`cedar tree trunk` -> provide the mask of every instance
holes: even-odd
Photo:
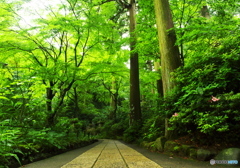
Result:
[[[132,125],[141,121],[141,116],[140,97],[139,78],[139,71],[138,54],[135,50],[136,41],[137,41],[135,30],[136,26],[136,16],[135,18],[136,12],[136,4],[135,0],[131,0],[130,3],[129,11],[130,19],[130,125]]]
[[[166,97],[170,91],[172,91],[175,85],[171,77],[171,73],[179,67],[181,66],[181,60],[179,51],[178,46],[175,45],[176,41],[176,34],[175,34],[173,21],[169,3],[168,0],[154,0],[154,5],[155,9],[156,19],[158,34],[159,45],[161,57],[161,72],[162,76],[163,92],[164,97]],[[168,120],[166,117],[165,122],[165,137],[166,137],[170,139],[171,137],[171,133],[168,129]]]

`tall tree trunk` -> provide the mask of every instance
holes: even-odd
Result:
[[[130,61],[130,125],[132,125],[141,121],[141,117],[140,96],[139,77],[139,71],[138,54],[135,50],[135,47],[137,40],[135,31],[136,27],[136,16],[135,18],[136,12],[136,4],[135,0],[130,0],[129,14],[130,16]]]
[[[175,84],[171,78],[171,73],[176,69],[181,66],[181,60],[179,51],[178,46],[175,45],[176,41],[176,34],[175,34],[173,21],[169,3],[168,0],[154,0],[154,3],[156,18],[157,27],[158,31],[158,35],[159,45],[161,57],[161,71],[162,77],[163,91],[164,97],[166,97],[170,91],[174,88]],[[168,129],[168,118],[166,118],[165,121],[165,137],[166,137],[170,139],[171,137],[171,133]]]
[[[174,86],[174,82],[171,79],[171,73],[180,66],[181,66],[181,61],[178,46],[175,45],[176,41],[176,36],[175,32],[173,28],[174,28],[170,6],[168,0],[154,0],[154,4],[155,8],[156,18],[158,33],[159,44],[161,57],[161,68],[163,87],[164,96],[166,96],[168,92],[172,90]]]

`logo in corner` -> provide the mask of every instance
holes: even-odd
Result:
[[[214,165],[216,163],[214,159],[211,159],[210,162],[211,165]]]

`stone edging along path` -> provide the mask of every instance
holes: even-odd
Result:
[[[156,141],[148,143],[149,142],[144,142],[140,145],[143,147],[155,151],[164,152],[169,154],[176,155],[189,158],[194,159],[201,161],[210,161],[211,159],[218,160],[226,160],[233,161],[238,164],[236,165],[240,165],[240,149],[238,148],[228,148],[221,151],[212,150],[197,148],[194,147],[189,145],[182,145],[176,142],[167,140],[165,137],[161,137],[156,139]]]

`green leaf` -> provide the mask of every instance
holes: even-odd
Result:
[[[0,99],[9,100],[9,99],[3,96],[0,96]]]
[[[21,164],[19,157],[15,154],[11,153],[6,153],[8,154],[3,154],[3,156],[11,156],[15,158],[22,167],[22,162]]]

